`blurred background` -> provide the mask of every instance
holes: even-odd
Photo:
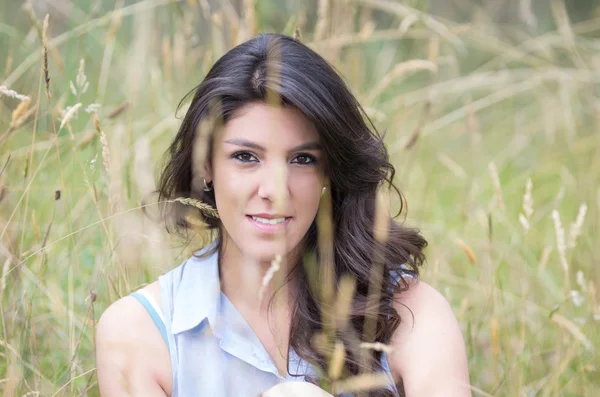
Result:
[[[175,108],[184,95],[199,83],[212,64],[231,47],[261,32],[293,33],[335,65],[386,139],[399,186],[409,205],[397,221],[420,228],[429,242],[422,279],[436,287],[451,303],[465,336],[474,396],[600,396],[600,220],[600,1],[594,0],[178,0],[30,0],[0,0],[0,388],[5,396],[97,396],[93,347],[95,321],[109,304],[181,263],[192,247],[166,235],[148,207],[146,216],[139,208],[151,192],[166,149],[177,130],[186,105],[178,115]]]

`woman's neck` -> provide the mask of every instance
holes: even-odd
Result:
[[[274,273],[272,279],[265,285],[263,280],[274,262],[260,261],[244,254],[232,240],[224,238],[219,253],[219,268],[222,291],[235,306],[246,311],[251,311],[258,315],[267,315],[270,303],[273,297],[272,308],[280,311],[289,312],[290,293],[294,283],[285,283],[295,259],[298,255],[290,254],[278,261],[279,270]]]

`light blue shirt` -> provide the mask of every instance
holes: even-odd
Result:
[[[158,278],[164,318],[158,319],[148,303],[137,297],[148,310],[159,328],[164,325],[162,333],[168,345],[172,367],[172,397],[234,396],[239,397],[255,397],[279,383],[286,381],[306,381],[305,376],[317,374],[315,368],[309,363],[300,358],[290,346],[289,365],[289,374],[284,377],[280,375],[269,355],[252,329],[226,296],[221,292],[218,265],[218,252],[200,258],[193,256],[176,268]],[[386,373],[390,373],[385,353],[381,358]],[[214,242],[199,253],[204,253],[213,248]]]

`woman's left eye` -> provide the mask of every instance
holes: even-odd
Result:
[[[240,151],[242,152],[237,152],[232,155],[233,158],[243,163],[248,163],[257,161],[256,157],[252,154],[248,152]]]
[[[292,163],[296,163],[302,165],[308,165],[316,162],[316,158],[314,156],[307,154],[303,154],[296,156],[292,161]]]

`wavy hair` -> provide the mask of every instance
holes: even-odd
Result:
[[[379,243],[374,234],[378,188],[385,185],[400,196],[401,212],[403,200],[393,181],[395,171],[382,138],[335,69],[317,53],[293,38],[276,34],[262,34],[231,49],[214,64],[203,81],[182,100],[179,106],[193,97],[177,134],[167,152],[165,165],[158,184],[159,201],[179,198],[192,198],[216,208],[214,191],[205,192],[194,183],[202,171],[192,162],[200,123],[210,117],[218,117],[224,124],[234,117],[237,110],[251,102],[266,102],[270,92],[276,93],[282,105],[298,108],[313,124],[319,133],[327,165],[332,225],[335,232],[331,242],[333,274],[337,288],[342,277],[351,276],[356,280],[347,326],[335,335],[343,342],[345,350],[345,376],[382,370],[381,351],[369,350],[367,360],[361,358],[360,342],[388,343],[402,320],[393,306],[393,296],[409,288],[405,275],[418,276],[418,268],[425,261],[423,251],[427,243],[417,230],[404,227],[387,215],[388,230],[385,243]],[[309,258],[319,259],[319,242],[316,219],[305,235],[305,255],[290,273],[288,281],[297,283],[297,295],[294,300],[289,346],[302,358],[321,368],[321,381],[327,382],[328,353],[314,344],[315,336],[326,328],[322,314],[327,305],[310,284]],[[374,302],[368,297],[374,257],[382,266],[379,299]],[[167,230],[186,233],[191,226],[184,216],[176,216]],[[202,213],[207,225],[218,237],[221,233],[219,219]],[[374,389],[363,394],[370,396],[389,396],[394,394],[388,389]],[[212,150],[212,134],[208,134],[206,158],[210,161]],[[365,322],[369,317],[374,323],[374,332],[365,333]],[[402,393],[401,380],[398,389]]]

